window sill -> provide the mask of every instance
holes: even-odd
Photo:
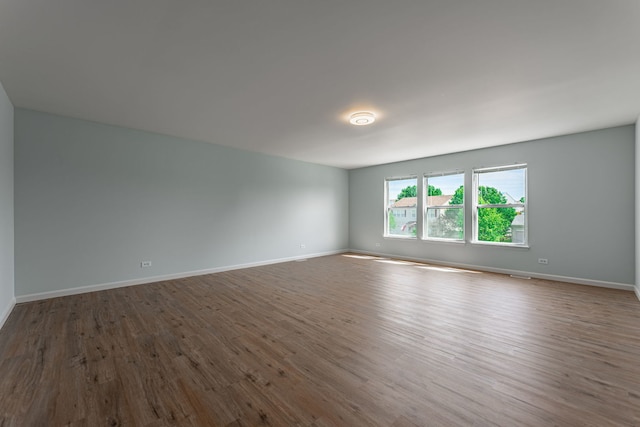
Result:
[[[417,239],[417,237],[413,236],[404,236],[388,235],[384,235],[383,237],[384,239],[401,240],[416,241]]]
[[[495,247],[508,248],[522,249],[527,250],[531,247],[527,244],[514,244],[494,242],[474,241],[469,242],[474,245]]]
[[[450,239],[446,239],[442,238],[443,239],[437,238],[423,238],[422,241],[427,242],[441,243],[456,244],[461,244],[463,245],[467,243],[465,240]]]

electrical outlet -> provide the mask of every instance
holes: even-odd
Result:
[[[306,247],[306,245],[304,244],[300,244],[300,248],[303,249],[307,248]]]
[[[143,261],[140,263],[140,267],[143,268],[147,268],[152,266],[152,262],[150,261]]]
[[[380,247],[382,245],[379,243],[375,243],[376,248],[377,247]]]
[[[538,261],[539,264],[542,264],[547,265],[548,263],[548,259],[543,258],[539,258]]]

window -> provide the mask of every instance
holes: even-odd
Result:
[[[391,237],[415,238],[417,234],[416,214],[417,208],[417,177],[390,178],[385,180],[385,226],[384,235]]]
[[[517,246],[526,246],[528,240],[526,211],[527,213],[527,166],[523,164],[509,166],[474,170],[473,182],[474,186],[473,198],[474,208],[473,217],[474,241]]]
[[[425,210],[424,221],[424,238],[429,239],[464,240],[464,173],[458,172],[452,173],[425,175],[423,188],[426,194],[424,201]]]

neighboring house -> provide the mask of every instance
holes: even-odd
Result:
[[[526,213],[522,212],[517,214],[511,224],[512,243],[525,243],[525,214]]]
[[[415,234],[417,215],[417,197],[406,197],[390,203],[390,213],[395,217],[395,228],[389,231],[395,234]],[[427,206],[448,206],[453,196],[454,195],[440,195],[438,196],[428,196],[427,201]],[[430,210],[430,216],[435,219],[442,214],[442,210]]]
[[[432,207],[449,206],[453,195],[440,195],[436,196],[427,196],[427,204],[426,208]],[[444,213],[444,209],[427,209],[427,213],[430,221],[438,218]]]
[[[407,197],[396,201],[391,205],[391,211],[397,219],[400,218],[411,218],[414,220],[416,219],[417,197]]]
[[[525,213],[523,207],[516,207],[515,209],[517,214],[511,224],[511,242],[520,244],[525,243]],[[504,195],[506,199],[508,204],[514,204],[521,203],[520,200],[515,199],[509,194],[505,192]]]
[[[502,194],[504,195],[506,199],[506,203],[510,204],[514,204],[523,203],[519,201],[521,200],[517,200],[510,195],[510,194],[505,192],[505,193]],[[519,214],[523,212],[524,210],[525,209],[521,207],[517,207],[516,209],[515,207],[517,213]]]
[[[391,215],[393,215],[396,226],[388,231],[393,234],[410,235],[415,229],[417,211],[417,197],[407,197],[398,200],[392,203],[389,209]]]
[[[506,199],[506,203],[508,204],[512,204],[521,203],[519,202],[521,201],[517,200],[508,193],[504,191],[503,195]]]

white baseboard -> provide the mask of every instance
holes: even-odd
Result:
[[[624,290],[635,291],[636,295],[640,301],[640,288],[627,284],[545,274],[515,270],[495,268],[468,264],[447,262],[423,258],[407,257],[390,254],[358,250],[354,249],[349,250],[345,249],[305,255],[241,264],[156,276],[99,284],[83,286],[39,293],[15,296],[10,305],[0,317],[0,329],[8,317],[16,303],[21,303],[78,294],[151,283],[234,270],[300,260],[349,252],[368,255],[441,265],[452,267],[534,278]]]
[[[8,318],[16,304],[16,299],[17,298],[13,297],[10,303],[0,315],[0,330],[4,325],[4,324]]]
[[[108,283],[83,286],[33,294],[21,295],[15,297],[15,302],[21,303],[72,295],[138,285],[202,275],[247,268],[300,260],[344,253],[349,251],[345,249],[305,255],[241,264],[171,274],[148,277]]]
[[[549,280],[600,287],[624,290],[631,291],[635,291],[640,300],[640,291],[634,285],[621,283],[563,276],[515,270],[489,267],[459,263],[454,263],[422,258],[416,258],[353,249],[349,252],[367,255],[384,257],[417,262],[434,264],[458,268],[496,273],[503,274]]]

